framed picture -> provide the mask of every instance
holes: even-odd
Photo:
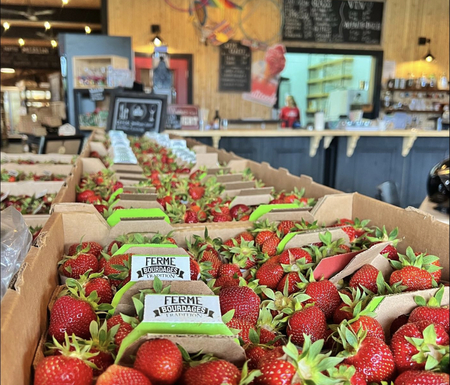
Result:
[[[82,150],[85,139],[84,135],[63,136],[55,135],[47,135],[40,138],[39,154],[68,154],[75,155],[80,154],[81,150]]]
[[[147,132],[160,132],[164,130],[165,124],[167,104],[167,99],[166,95],[149,94],[119,90],[111,94],[110,103],[110,112],[108,116],[107,130],[120,130],[129,135],[137,136],[141,136]]]
[[[199,111],[198,106],[190,105],[169,105],[168,107],[166,123],[166,129],[176,129],[195,130],[199,130]]]

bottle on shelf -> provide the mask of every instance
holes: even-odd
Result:
[[[426,74],[423,73],[420,79],[420,87],[422,88],[426,88],[428,85],[428,79],[426,75]]]
[[[429,80],[429,86],[430,88],[434,88],[436,85],[436,78],[434,74],[431,74]]]
[[[215,113],[215,117],[214,115],[212,127],[214,130],[218,130],[220,129],[220,125],[221,119],[219,114],[219,110],[216,110]]]
[[[441,90],[448,90],[449,88],[448,78],[447,77],[445,71],[441,76],[437,85],[438,89]]]
[[[415,83],[415,77],[413,73],[409,73],[408,75],[407,86],[408,89],[412,89],[414,87]]]

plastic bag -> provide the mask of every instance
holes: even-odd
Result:
[[[10,206],[1,212],[1,296],[2,299],[13,276],[19,269],[31,246],[32,240],[32,236],[26,223],[21,213],[15,208]]]

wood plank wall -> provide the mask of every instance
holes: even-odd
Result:
[[[133,49],[137,52],[152,53],[153,49],[150,43],[152,36],[150,29],[151,24],[159,24],[161,28],[161,36],[169,46],[169,53],[185,53],[193,54],[194,68],[194,103],[210,110],[211,119],[215,109],[219,109],[221,116],[229,119],[254,117],[269,118],[272,109],[242,100],[241,93],[218,93],[219,48],[210,46],[206,46],[199,41],[199,34],[192,24],[189,14],[173,10],[162,0],[108,0],[108,26],[110,35],[132,37]],[[449,0],[386,0],[386,6],[382,48],[385,53],[385,60],[393,60],[397,62],[397,76],[405,76],[412,72],[416,76],[420,76],[422,72],[439,76],[445,71],[448,77],[449,59]],[[248,26],[250,32],[264,39],[274,35],[279,25],[274,7],[262,7],[251,16],[252,24]],[[222,11],[208,7],[208,14],[212,20],[220,21],[223,17],[234,25],[238,22],[237,11],[230,10]],[[419,60],[426,54],[426,46],[418,46],[418,36],[423,36],[431,39],[431,51],[437,59],[433,64]],[[323,44],[289,43],[290,46],[314,47],[331,47]],[[260,52],[254,52],[252,61],[261,60],[264,54]],[[380,49],[380,47],[351,46],[357,49]],[[187,4],[189,0],[171,0],[175,4]],[[241,39],[243,35],[238,31],[234,38]],[[349,46],[334,45],[335,48],[349,48]]]

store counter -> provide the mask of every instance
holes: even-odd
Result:
[[[260,162],[266,161],[275,167],[283,167],[296,175],[307,174],[316,181],[346,192],[358,192],[373,197],[377,196],[377,186],[388,180],[396,182],[402,207],[410,206],[419,207],[426,193],[426,183],[429,170],[437,163],[449,155],[449,131],[430,131],[417,129],[405,130],[371,131],[350,131],[334,130],[316,131],[285,129],[227,129],[229,130],[191,131],[172,130],[164,132],[184,137],[194,138],[200,142],[233,152],[237,155]]]

